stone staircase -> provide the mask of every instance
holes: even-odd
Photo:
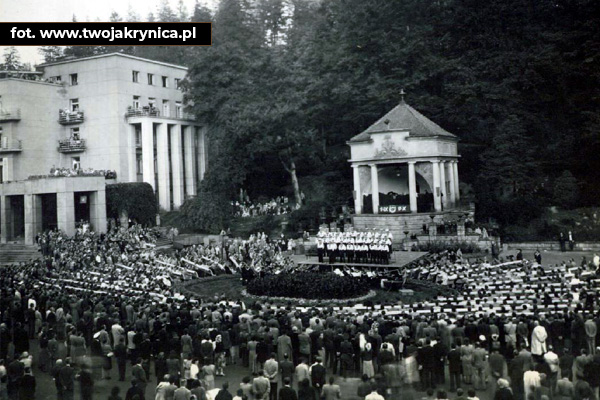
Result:
[[[0,265],[9,265],[22,262],[27,262],[33,259],[37,259],[41,258],[41,254],[38,250],[38,247],[35,245],[27,245],[15,243],[9,243],[7,244],[0,244]]]

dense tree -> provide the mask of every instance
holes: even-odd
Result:
[[[63,54],[64,48],[60,46],[42,46],[38,48],[38,52],[43,56],[45,64],[46,63],[53,62],[63,56]]]
[[[16,71],[23,70],[24,66],[21,60],[20,55],[16,47],[12,46],[4,50],[3,58],[3,62],[0,66],[0,69],[7,71]]]

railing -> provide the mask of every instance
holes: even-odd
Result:
[[[154,107],[143,107],[139,108],[128,108],[126,115],[128,117],[146,116],[155,117],[161,117],[161,113],[159,109]],[[174,116],[168,115],[163,115],[162,118],[176,119],[189,120],[195,120],[195,116],[191,114],[183,112],[177,112]]]
[[[62,153],[66,153],[81,152],[86,150],[86,144],[84,139],[77,139],[79,140],[71,139],[62,139],[64,140],[59,140],[59,144],[58,151]]]
[[[84,112],[82,111],[71,111],[59,110],[59,123],[63,125],[65,125],[76,124],[84,122]]]
[[[0,140],[0,153],[20,152],[22,149],[22,145],[21,140],[12,140],[2,139],[4,140]]]
[[[17,110],[0,110],[0,122],[19,121],[21,118],[21,114],[20,109],[15,109]]]

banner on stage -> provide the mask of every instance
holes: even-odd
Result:
[[[384,206],[380,205],[379,208],[379,213],[382,214],[389,214],[406,213],[410,212],[410,206],[408,205],[388,205]]]

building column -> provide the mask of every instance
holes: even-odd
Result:
[[[378,168],[376,164],[371,164],[371,181],[372,201],[373,213],[378,215],[379,211],[379,198],[378,175]]]
[[[454,161],[451,161],[447,163],[449,168],[448,173],[450,184],[449,183],[450,189],[450,194],[449,192],[450,202],[453,204],[457,203],[456,202],[456,194],[455,179],[453,167],[454,165]]]
[[[89,199],[90,197],[90,222],[92,225],[95,232],[100,233],[105,233],[107,230],[106,205],[106,194],[105,190],[99,190],[91,193]]]
[[[43,224],[42,201],[42,196],[40,195],[35,195],[33,196],[34,208],[34,235],[38,233],[43,231]]]
[[[28,245],[34,244],[35,230],[35,208],[34,199],[35,195],[29,194],[24,194],[24,243]]]
[[[448,206],[449,201],[448,196],[446,182],[445,163],[446,165],[445,161],[441,161],[439,164],[440,176],[440,190],[443,207],[445,210]]]
[[[440,170],[438,161],[432,161],[433,181],[433,185],[434,209],[437,213],[442,210],[441,202],[441,198],[440,193],[441,195],[440,180]]]
[[[354,196],[355,214],[359,215],[362,214],[362,201],[363,203],[362,189],[360,186],[360,165],[353,165],[353,174]]]
[[[185,155],[185,192],[187,196],[195,196],[197,192],[196,181],[196,157],[194,145],[194,127],[190,126],[183,127],[184,135],[184,144],[183,144]]]
[[[128,171],[128,182],[137,182],[136,159],[136,129],[135,125],[131,124],[128,127],[127,153]]]
[[[162,123],[157,125],[157,155],[158,189],[159,203],[161,208],[167,211],[171,210],[169,165],[169,160],[168,147],[169,143],[168,136],[168,124]]]
[[[181,138],[182,126],[178,124],[172,127],[171,136],[171,163],[172,173],[173,201],[174,209],[178,209],[183,204],[184,198],[184,184],[185,186],[183,171],[182,143]]]
[[[458,161],[454,161],[452,165],[453,169],[454,183],[455,189],[455,199],[456,201],[460,200],[459,182],[458,169]]]
[[[153,121],[142,121],[142,162],[143,166],[142,170],[143,174],[143,181],[150,184],[155,192],[156,191],[155,182],[154,155],[154,144]],[[133,182],[137,182],[136,178]]]
[[[68,236],[73,236],[75,232],[75,217],[74,196],[74,192],[57,192],[57,221],[58,229],[64,232]]]
[[[0,243],[6,243],[11,237],[8,233],[13,229],[11,227],[13,219],[10,200],[10,196],[6,196],[2,195],[4,196],[0,196]]]
[[[415,166],[416,162],[412,161],[411,160],[408,164],[408,175],[409,191],[410,209],[411,213],[417,213],[418,211],[417,199],[416,182]]]
[[[202,127],[196,130],[198,131],[197,138],[198,142],[197,147],[197,162],[199,163],[198,170],[199,175],[197,180],[202,181],[206,171],[207,166],[206,151],[206,133],[207,127]]]

